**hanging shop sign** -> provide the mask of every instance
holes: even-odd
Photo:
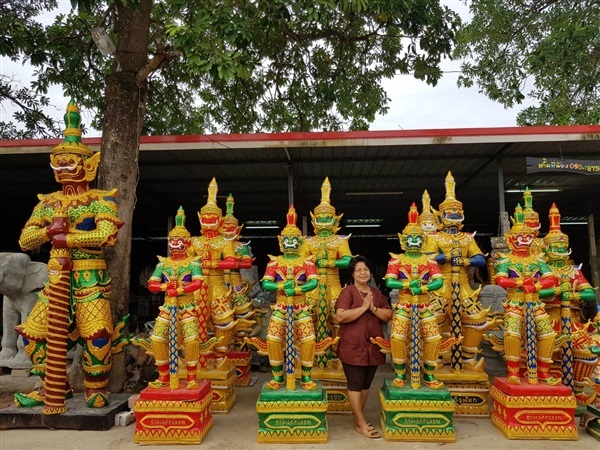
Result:
[[[600,175],[600,160],[560,159],[562,158],[540,158],[526,157],[527,169],[527,174],[539,172],[565,172],[589,175]]]

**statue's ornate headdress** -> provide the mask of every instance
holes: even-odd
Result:
[[[227,196],[226,205],[226,212],[223,218],[223,224],[230,225],[237,227],[239,222],[237,218],[234,215],[234,199],[231,193]]]
[[[302,236],[300,229],[296,226],[297,220],[297,214],[293,205],[291,205],[286,216],[286,225],[281,232],[280,237],[292,236]]]
[[[437,223],[437,217],[433,212],[431,206],[431,200],[427,190],[424,190],[422,197],[422,211],[418,218],[418,224],[429,223]]]
[[[567,235],[562,232],[560,224],[561,215],[555,203],[553,203],[550,209],[549,214],[549,219],[550,225],[548,234],[544,237],[544,241],[546,245],[554,243],[563,242],[568,245],[569,240]]]
[[[418,222],[419,215],[416,204],[413,202],[409,209],[408,216],[408,222],[402,232],[403,235],[423,235],[425,234]]]
[[[445,199],[439,206],[439,210],[442,214],[445,210],[452,209],[458,209],[462,210],[463,206],[461,202],[456,199],[455,194],[455,181],[450,171],[449,171],[445,180]]]
[[[81,119],[80,110],[72,98],[67,107],[67,111],[64,117],[65,127],[63,142],[52,149],[52,154],[70,153],[77,154],[88,157],[93,155],[92,150],[84,144],[81,139],[82,132],[80,127],[81,125]]]
[[[416,204],[413,201],[408,213],[408,222],[402,232],[398,234],[399,241],[402,249],[406,251],[414,251],[415,249],[422,248],[427,235],[419,223],[418,224],[419,215]]]
[[[334,207],[330,204],[331,185],[327,176],[322,185],[321,190],[321,201],[319,205],[314,209],[314,215],[321,214],[335,215],[336,211]]]
[[[510,234],[514,234],[526,232],[531,232],[532,230],[525,224],[524,219],[524,213],[523,209],[519,203],[515,208],[515,212],[511,218],[512,226],[510,230]]]
[[[222,210],[218,207],[217,202],[218,185],[215,178],[213,178],[210,183],[208,189],[208,197],[207,202],[200,210],[200,215],[213,214],[220,216],[222,216]]]
[[[190,234],[185,225],[186,218],[185,213],[182,206],[180,206],[177,213],[175,217],[175,226],[169,233],[168,238],[189,238]]]
[[[321,187],[321,203],[314,209],[314,213],[310,212],[312,224],[316,232],[327,229],[334,233],[336,233],[339,229],[338,225],[343,214],[336,215],[336,210],[331,204],[330,196],[331,192],[331,185],[327,176]]]
[[[531,192],[527,186],[523,194],[524,204],[523,213],[524,211],[524,221],[528,226],[536,231],[540,228],[539,218],[539,214],[533,209],[533,200]]]

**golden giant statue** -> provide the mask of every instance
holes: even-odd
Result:
[[[206,317],[213,325],[215,336],[220,340],[215,348],[216,357],[215,368],[224,369],[228,367],[226,353],[231,342],[237,323],[235,319],[229,292],[225,284],[224,275],[225,270],[235,269],[237,265],[233,241],[225,238],[220,232],[223,217],[222,210],[216,205],[218,186],[214,177],[209,185],[207,203],[203,206],[198,214],[200,222],[201,235],[192,238],[192,252],[200,258],[205,279],[204,287],[200,291],[198,306],[201,310],[200,317]],[[203,342],[207,340],[202,330],[207,329],[200,324],[200,341]],[[201,354],[199,365],[200,370],[205,368],[206,362]]]
[[[352,257],[348,243],[349,236],[338,235],[340,221],[342,214],[336,216],[336,211],[330,201],[331,185],[327,177],[321,187],[321,201],[311,214],[312,223],[315,235],[307,238],[303,247],[303,252],[308,256],[313,256],[317,267],[319,284],[317,289],[307,292],[307,297],[316,315],[316,337],[319,342],[328,336],[334,338],[338,336],[339,326],[335,318],[335,304],[342,289],[339,276],[339,268],[347,269]],[[331,370],[342,371],[335,349],[330,349],[328,353],[318,357],[316,363],[317,367],[322,370]]]
[[[484,332],[491,324],[487,318],[487,310],[483,309],[478,298],[479,292],[470,287],[467,270],[469,266],[481,267],[486,265],[486,261],[472,234],[461,231],[464,219],[463,205],[455,196],[455,180],[449,171],[445,181],[445,199],[439,206],[439,216],[441,227],[435,238],[439,254],[435,256],[445,280],[443,287],[434,293],[433,303],[435,310],[444,312],[437,317],[442,330],[450,333],[451,337],[456,339],[462,336],[462,341],[452,346],[450,358],[450,366],[453,373],[462,371],[484,373],[484,359],[477,359]]]
[[[105,191],[91,188],[90,184],[94,181],[100,159],[100,152],[95,154],[82,142],[80,125],[81,119],[77,105],[71,99],[65,115],[65,140],[51,151],[50,162],[57,182],[63,186],[61,191],[39,196],[39,202],[23,228],[19,242],[22,250],[34,250],[49,242],[52,246],[48,267],[49,279],[38,295],[38,301],[25,322],[16,329],[23,337],[26,351],[33,364],[32,372],[42,378],[42,390],[28,394],[15,394],[15,400],[18,406],[33,406],[44,402],[43,414],[59,414],[66,411],[65,397],[69,391],[66,368],[66,347],[74,342],[82,343],[85,398],[88,407],[100,408],[108,404],[107,386],[111,367],[111,354],[117,352],[113,341],[117,338],[113,324],[110,305],[111,282],[101,248],[115,245],[119,228],[123,223],[118,219],[116,189]]]

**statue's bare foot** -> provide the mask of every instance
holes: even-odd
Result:
[[[187,381],[186,386],[187,389],[198,389],[199,386],[197,380],[189,380],[191,381]]]
[[[441,382],[437,380],[433,379],[434,380],[423,380],[423,384],[429,388],[435,390],[440,389],[444,387],[444,384]]]
[[[18,407],[30,407],[42,405],[44,404],[44,395],[42,390],[35,390],[30,393],[26,394],[20,393],[15,393],[14,396],[15,405]]]
[[[266,384],[266,388],[272,390],[276,390],[280,388],[284,385],[284,382],[282,381],[272,380]]]
[[[86,402],[86,406],[90,408],[102,408],[109,404],[108,397],[106,389],[90,389],[86,388],[85,396]]]
[[[510,384],[521,384],[521,380],[519,376],[515,375],[511,375],[507,377],[507,382]]]
[[[317,389],[317,385],[314,381],[310,380],[309,381],[303,382],[300,383],[301,387],[304,389],[308,391],[316,390]]]

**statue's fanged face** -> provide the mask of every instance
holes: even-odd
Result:
[[[540,219],[535,218],[531,217],[533,218],[526,218],[524,222],[526,226],[527,226],[533,231],[535,236],[537,236],[541,227],[539,220]]]
[[[437,222],[436,222],[432,220],[428,220],[424,221],[421,221],[420,224],[421,227],[424,232],[429,235],[432,234],[436,233],[437,229]]]
[[[464,220],[464,215],[462,210],[458,208],[450,208],[443,211],[442,216],[442,221],[444,226],[448,227],[455,226],[459,226]]]
[[[565,260],[569,257],[571,253],[571,249],[569,249],[569,245],[568,238],[564,237],[562,241],[556,242],[548,243],[546,247],[546,254],[550,260]]]
[[[200,218],[200,224],[202,230],[214,230],[218,229],[220,224],[221,218],[218,214],[206,213],[208,214],[202,214]]]
[[[404,236],[403,241],[406,251],[417,250],[421,249],[424,242],[423,236],[418,234],[409,234]]]
[[[224,221],[221,226],[221,235],[225,237],[227,239],[234,239],[238,236],[240,229],[235,223],[230,222],[226,222]]]
[[[534,237],[533,232],[529,231],[527,232],[521,232],[508,236],[507,241],[510,246],[515,250],[525,250],[531,247],[532,242]]]
[[[289,254],[293,254],[298,253],[303,241],[301,236],[281,236],[280,239],[280,250],[284,253]]]
[[[192,242],[189,238],[179,237],[169,238],[169,248],[172,255],[186,255],[188,250],[191,246]]]
[[[62,153],[58,154],[54,154],[50,155],[50,165],[54,172],[56,181],[62,183],[80,182],[85,180],[84,158],[80,155],[71,153]]]
[[[332,215],[326,214],[318,214],[314,216],[313,225],[317,232],[321,230],[331,230],[335,227],[336,223],[335,219]]]

